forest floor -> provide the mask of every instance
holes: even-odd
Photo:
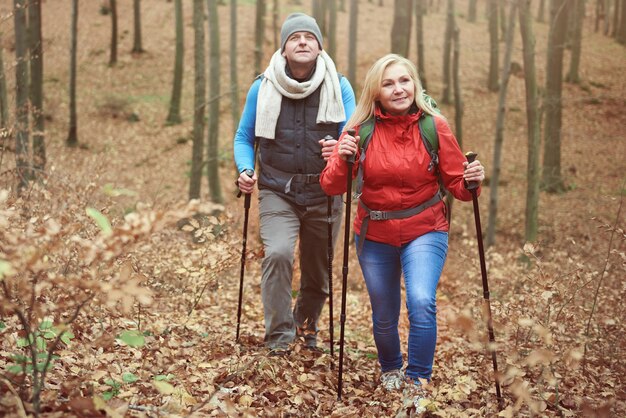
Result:
[[[438,291],[438,340],[432,383],[428,386],[430,415],[458,417],[505,416],[626,416],[624,312],[626,266],[625,197],[626,56],[624,47],[593,30],[592,13],[588,13],[583,38],[580,84],[563,85],[562,174],[568,190],[560,194],[541,193],[538,241],[524,246],[527,136],[523,74],[513,74],[509,86],[498,204],[497,242],[486,253],[504,405],[499,413],[483,315],[481,280],[472,204],[455,202],[450,234],[450,250]],[[225,205],[208,204],[205,179],[202,211],[208,214],[193,234],[173,224],[142,240],[131,252],[119,257],[119,265],[129,266],[148,291],[129,287],[116,294],[124,303],[109,310],[106,294],[87,306],[71,326],[74,338],[60,349],[42,395],[43,416],[395,416],[407,416],[399,393],[386,393],[378,387],[379,370],[372,336],[369,301],[353,248],[349,258],[343,397],[337,400],[337,383],[342,240],[336,245],[334,269],[334,357],[330,354],[328,309],[321,314],[321,351],[309,351],[298,341],[287,357],[269,357],[263,346],[264,327],[260,293],[261,248],[255,198],[251,209],[240,342],[235,344],[243,205],[235,196],[231,145],[233,128],[228,93],[228,6],[220,6],[223,77],[220,126],[220,159]],[[81,220],[88,229],[89,218],[69,216],[89,206],[100,209],[115,227],[123,225],[125,213],[171,210],[187,199],[191,150],[193,79],[191,5],[184,1],[186,48],[182,125],[165,126],[171,83],[174,51],[173,2],[144,2],[142,19],[145,54],[132,55],[132,12],[129,5],[119,5],[121,36],[118,66],[107,67],[111,17],[99,14],[99,2],[82,2],[79,20],[78,77],[78,136],[81,147],[69,150],[64,144],[68,129],[69,4],[43,3],[44,27],[46,136],[49,176],[45,190],[32,190],[31,200],[18,200],[11,194],[1,199],[2,215],[17,207],[13,230],[56,218],[62,228]],[[486,90],[489,55],[487,21],[466,22],[466,1],[458,1],[458,22],[461,32],[461,80],[464,101],[463,150],[475,150],[491,175],[498,94]],[[357,80],[351,83],[358,89],[371,62],[388,52],[393,2],[382,8],[375,2],[361,2]],[[439,98],[445,12],[431,10],[425,21],[428,92]],[[253,78],[254,6],[246,0],[238,5],[240,102]],[[33,406],[25,399],[29,380],[4,373],[0,375],[0,415],[24,416]],[[10,366],[18,348],[19,321],[0,310],[0,370]],[[51,286],[37,302],[39,316],[59,317],[60,300],[82,296],[80,289]],[[14,90],[12,19],[8,19],[2,43],[10,93]],[[535,23],[538,82],[544,84],[547,24]],[[347,73],[347,13],[339,12],[338,71]],[[140,330],[145,342],[133,348],[119,337],[127,330]],[[77,260],[49,254],[50,268],[59,270]],[[490,189],[487,183],[479,202],[486,228]],[[405,347],[408,325],[403,307],[400,333]],[[522,64],[518,32],[512,61]],[[13,186],[14,177],[4,174],[1,189]],[[11,5],[0,2],[3,26]],[[268,35],[264,63],[273,49],[272,36]],[[300,272],[295,268],[293,289],[296,296]],[[440,106],[452,122],[454,107]],[[284,4],[281,19],[296,7]],[[11,168],[13,160],[4,154],[4,163]],[[413,41],[409,58],[416,59]]]

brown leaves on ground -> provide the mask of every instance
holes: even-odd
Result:
[[[21,417],[32,413],[31,377],[7,371],[26,351],[22,344],[28,337],[14,313],[20,309],[41,338],[39,349],[48,348],[58,332],[71,332],[74,337],[59,342],[41,394],[42,415],[52,417],[79,416],[410,416],[413,411],[404,409],[400,393],[384,393],[378,386],[379,371],[371,329],[369,301],[352,247],[349,262],[343,397],[337,400],[342,241],[338,242],[334,260],[334,356],[330,355],[328,309],[322,313],[320,351],[309,351],[298,341],[286,357],[269,357],[263,345],[263,317],[259,284],[262,247],[259,243],[257,203],[254,198],[250,215],[240,342],[235,344],[241,249],[242,202],[232,197],[230,103],[222,101],[220,145],[226,205],[202,205],[179,213],[175,203],[186,199],[193,93],[190,72],[185,74],[182,126],[163,126],[170,89],[173,40],[171,2],[152,2],[143,19],[146,55],[120,54],[118,67],[109,68],[105,55],[111,25],[99,14],[97,2],[81,2],[81,29],[78,96],[80,149],[67,150],[60,139],[66,136],[67,81],[68,9],[43,1],[45,27],[46,77],[46,134],[48,177],[22,197],[0,190],[0,283],[7,286],[0,295],[0,415]],[[438,291],[438,341],[432,383],[427,387],[429,416],[472,417],[495,416],[626,416],[623,280],[626,270],[623,199],[626,112],[623,46],[591,30],[593,14],[587,16],[581,65],[583,85],[563,84],[562,168],[569,190],[561,195],[541,194],[538,243],[523,247],[526,176],[525,80],[515,77],[509,83],[498,213],[497,245],[486,252],[499,375],[504,401],[500,412],[495,394],[471,204],[455,203],[450,235],[450,251]],[[490,174],[497,95],[486,91],[485,78],[489,49],[484,20],[472,25],[459,16],[464,113],[464,150],[474,149]],[[374,2],[362,2],[357,77],[351,82],[358,89],[371,62],[389,51],[381,37],[390,26],[391,13]],[[424,21],[429,93],[436,98],[443,87],[439,81],[445,13],[432,11]],[[239,2],[240,45],[251,45],[254,6]],[[536,24],[538,79],[543,78],[547,25]],[[0,189],[11,189],[13,159],[5,156]],[[337,67],[345,75],[347,67],[346,45],[338,42]],[[338,39],[347,39],[347,13],[339,13]],[[249,48],[240,54],[239,66],[249,72],[253,57]],[[486,226],[489,185],[485,186],[479,203]],[[400,323],[402,347],[406,347],[408,321],[403,310]],[[193,39],[190,10],[185,9],[185,39]],[[120,13],[120,27],[132,28],[132,13]],[[120,50],[130,50],[131,36],[121,37]],[[454,108],[442,106],[442,111],[452,122]],[[220,8],[220,21],[228,22],[228,8]],[[6,71],[10,95],[14,91],[11,71]],[[138,114],[138,123],[129,123],[123,115]],[[512,59],[522,62],[519,42]],[[72,314],[83,301],[85,306],[71,323]],[[241,76],[244,91],[253,75]],[[222,39],[228,39],[228,25],[223,25]],[[299,287],[295,269],[294,292]],[[6,51],[11,38],[3,37]]]

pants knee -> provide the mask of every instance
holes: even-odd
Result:
[[[409,315],[409,319],[411,323],[419,323],[428,322],[435,319],[436,315],[436,302],[434,298],[426,297],[421,298],[417,298],[412,300],[408,307]]]
[[[286,246],[275,246],[271,247],[265,247],[265,262],[273,264],[293,264],[293,249],[289,248]]]

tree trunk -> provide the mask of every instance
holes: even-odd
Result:
[[[511,64],[511,59],[513,47],[517,4],[513,1],[510,6],[510,10],[507,28],[504,59],[500,85],[496,125],[496,131],[494,147],[494,154],[490,186],[489,214],[486,241],[486,246],[491,246],[495,244],[495,236],[497,220],[499,181],[501,170],[501,157],[504,138],[504,124],[506,112],[506,102]]]
[[[28,184],[30,172],[29,141],[28,84],[28,33],[25,0],[14,0],[14,14],[15,46],[16,62],[15,67],[16,99],[15,144],[16,164],[18,179],[18,192],[24,189]]]
[[[570,21],[573,23],[571,45],[571,55],[569,71],[566,77],[566,81],[573,83],[580,83],[579,69],[582,45],[582,32],[585,13],[585,4],[584,0],[575,0],[575,9],[571,11],[573,17]]]
[[[311,15],[317,22],[319,27],[323,34],[324,33],[323,28],[324,15],[323,10],[323,0],[312,0],[311,3],[312,10]]]
[[[612,24],[613,29],[611,33],[611,37],[617,38],[618,28],[619,27],[620,9],[624,10],[623,9],[620,5],[620,0],[615,0],[614,1],[613,26]],[[621,0],[622,1],[622,5],[623,7],[623,0]],[[623,16],[623,11],[622,14]]]
[[[462,94],[460,80],[460,30],[454,21],[453,43],[454,43],[453,49],[452,72],[453,76],[452,77],[453,83],[455,110],[455,126],[456,138],[459,145],[462,146],[463,140],[463,128],[462,124],[464,111],[464,104],[462,98]]]
[[[274,0],[272,10],[272,23],[273,29],[272,27],[274,46],[274,52],[280,47],[279,41],[280,43],[279,34],[280,30],[279,19],[279,0]]]
[[[621,12],[621,18],[620,23],[616,31],[617,33],[616,39],[621,45],[626,45],[626,0],[622,0],[620,8]]]
[[[535,59],[535,41],[532,26],[532,19],[530,9],[530,0],[518,0],[519,10],[520,31],[522,40],[525,84],[528,146],[527,171],[527,185],[525,219],[525,240],[532,243],[537,239],[539,202],[539,183],[540,175],[539,171],[540,139],[539,119],[537,114],[538,104]]]
[[[30,42],[30,75],[31,81],[30,92],[31,110],[33,121],[33,131],[32,135],[33,149],[33,178],[41,176],[44,172],[46,161],[45,136],[44,138],[45,127],[43,109],[43,62],[41,0],[32,0],[28,11]]]
[[[182,86],[184,66],[184,38],[183,11],[182,0],[175,0],[174,4],[175,14],[175,55],[173,75],[172,92],[168,115],[166,119],[166,125],[180,124],[182,122],[181,113]]]
[[[468,22],[476,22],[477,18],[477,0],[469,0],[468,13]]]
[[[424,3],[428,0],[416,0],[416,5],[415,9],[416,17],[416,33],[417,55],[417,59],[418,73],[424,90],[427,90],[427,78],[425,68],[425,52],[423,30],[423,11]]]
[[[71,40],[70,54],[69,87],[69,109],[70,115],[68,136],[66,142],[67,146],[74,147],[78,146],[77,127],[76,92],[77,64],[77,35],[78,15],[79,9],[78,0],[72,0]]]
[[[329,8],[328,40],[328,54],[332,57],[330,58],[336,59],[337,43],[337,0],[329,0],[328,8]]]
[[[239,93],[238,78],[237,59],[238,55],[237,38],[237,0],[231,0],[230,11],[230,16],[231,20],[230,25],[230,70],[231,92],[231,112],[233,123],[233,133],[238,129],[240,113],[239,106]],[[275,8],[277,1],[273,3]]]
[[[450,104],[452,100],[451,65],[450,59],[451,59],[452,42],[454,33],[454,27],[455,23],[454,21],[455,5],[454,0],[447,0],[447,15],[445,32],[444,37],[442,77],[443,87],[441,103],[446,104]]]
[[[548,38],[546,78],[545,119],[544,136],[545,140],[543,160],[542,185],[547,192],[554,193],[564,191],[564,185],[561,176],[561,146],[562,100],[563,63],[564,45],[567,26],[567,10],[566,6],[567,0],[551,0],[550,32]]]
[[[208,137],[207,160],[208,182],[211,201],[218,203],[223,203],[223,199],[220,182],[219,171],[219,123],[220,115],[219,111],[220,99],[220,77],[221,73],[220,56],[219,18],[217,7],[217,0],[207,0],[208,6],[210,40],[209,45],[209,65],[210,69],[209,86],[209,118]]]
[[[140,0],[133,0],[134,14],[134,36],[133,47],[132,52],[139,54],[144,52],[142,45],[141,22],[141,9]]]
[[[455,124],[456,138],[459,145],[462,149],[463,135],[463,122],[464,105],[462,98],[460,82],[460,30],[454,21],[453,41],[454,45],[453,50],[452,74],[454,94],[455,114]],[[446,202],[448,210],[446,215],[449,225],[451,222],[452,213],[454,201],[453,196],[449,193],[446,194]]]
[[[2,32],[0,32],[0,132],[7,132],[9,124],[8,113],[8,94],[6,82],[6,77],[4,69],[3,55],[2,40]],[[5,139],[6,141],[6,134],[1,134],[2,136],[3,144],[2,148],[3,154],[5,149],[4,144]],[[1,162],[1,155],[0,160]]]
[[[391,37],[391,52],[407,57],[408,55],[410,43],[411,23],[412,0],[395,0],[394,5],[394,19],[392,24]]]
[[[348,78],[353,84],[356,92],[357,83],[356,83],[357,47],[357,37],[358,15],[358,0],[351,0],[350,3],[349,30],[348,64]]]
[[[595,16],[595,20],[594,31],[597,32],[599,31],[599,27],[600,21],[604,19],[604,0],[596,0]]]
[[[257,0],[256,7],[255,24],[255,28],[254,69],[254,77],[255,77],[262,72],[263,51],[263,47],[265,36],[265,21],[266,5],[265,0]]]
[[[328,0],[311,0],[311,15],[316,22],[320,29],[324,38],[328,38],[328,27],[326,19],[328,6]]]
[[[539,3],[537,15],[537,21],[540,23],[545,23],[545,0],[540,0]]]
[[[604,0],[604,8],[605,12],[604,19],[604,24],[603,31],[605,36],[609,36],[610,30],[610,25],[611,7],[611,3],[610,5],[611,0]]]
[[[200,198],[202,180],[204,137],[205,111],[206,102],[205,49],[204,12],[204,0],[193,0],[193,7],[194,47],[194,102],[193,137],[189,199],[196,199]]]
[[[501,31],[500,38],[502,40],[504,40],[506,35],[506,12],[505,7],[506,1],[504,2],[498,3],[499,20],[500,26],[500,33]]]
[[[490,62],[488,80],[487,84],[490,91],[498,91],[498,72],[499,56],[498,52],[499,48],[498,41],[498,4],[497,0],[489,0],[489,12],[488,16],[490,43]]]
[[[110,9],[112,26],[111,27],[111,40],[110,55],[109,66],[114,66],[117,62],[117,57],[118,35],[118,24],[117,5],[116,7],[117,0],[110,0]]]

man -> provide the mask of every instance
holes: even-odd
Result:
[[[249,90],[239,126],[234,138],[234,158],[239,171],[238,186],[243,193],[251,193],[258,180],[259,195],[260,232],[265,254],[263,262],[261,287],[265,321],[265,344],[271,355],[285,355],[297,335],[304,337],[307,347],[315,348],[317,344],[318,320],[329,292],[327,256],[328,228],[327,199],[319,184],[319,176],[336,143],[345,122],[351,115],[355,107],[354,91],[347,79],[337,74],[333,61],[323,49],[323,38],[315,19],[303,13],[293,13],[287,17],[281,29],[281,49],[275,52],[264,74],[256,79]],[[299,237],[301,283],[293,313],[291,307],[294,252]],[[333,197],[333,240],[338,236],[342,204],[341,197]],[[259,140],[258,149],[259,172],[249,177],[245,172],[255,168],[254,142]]]

